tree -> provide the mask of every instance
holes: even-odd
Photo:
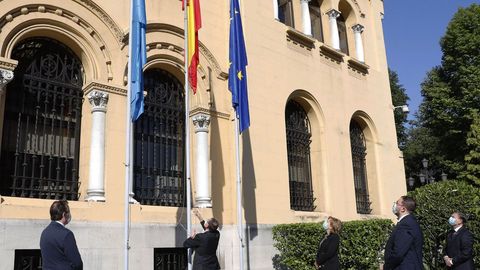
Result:
[[[404,87],[400,84],[398,74],[394,71],[390,69],[389,70],[390,87],[391,93],[393,106],[398,106],[407,105],[409,98]],[[400,149],[404,149],[405,144],[407,136],[406,131],[405,125],[407,122],[407,115],[401,110],[394,110],[395,123],[396,127],[397,137],[397,141]]]
[[[435,155],[426,158],[437,161],[430,163],[435,167],[440,168],[448,173],[450,178],[460,177],[472,180],[465,172],[470,165],[471,170],[467,172],[475,173],[474,164],[479,161],[471,151],[478,151],[480,143],[472,129],[479,126],[473,124],[475,116],[480,109],[480,49],[480,5],[473,4],[467,8],[460,8],[449,23],[445,34],[440,43],[443,53],[441,65],[432,69],[428,74],[421,86],[423,99],[419,112],[417,128],[423,128],[428,131],[423,134],[428,134],[430,139],[437,142],[429,152]],[[471,139],[467,144],[468,135]],[[407,157],[412,160],[416,157]]]
[[[480,186],[480,115],[477,110],[475,114],[471,128],[467,138],[467,145],[469,148],[469,153],[465,156],[466,166],[465,178],[469,179],[476,184]]]

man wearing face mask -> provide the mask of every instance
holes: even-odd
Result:
[[[71,222],[71,215],[67,200],[53,202],[50,208],[51,223],[45,228],[41,235],[40,241],[41,255],[42,253],[43,270],[83,270],[83,263],[76,244],[75,238],[72,232],[64,226]]]
[[[397,216],[398,220],[397,224],[393,230],[386,244],[384,258],[385,262],[383,270],[423,270],[423,255],[422,251],[423,245],[423,235],[419,225],[413,213],[416,208],[416,203],[414,199],[408,196],[402,196],[392,205],[392,212]]]
[[[450,231],[447,236],[447,243],[445,249],[445,254],[444,259],[445,263],[449,269],[462,270],[471,270],[475,269],[474,265],[473,256],[473,242],[474,242],[472,233],[466,228],[465,224],[467,220],[463,214],[459,212],[454,212],[449,219],[448,222],[452,227],[453,230]]]

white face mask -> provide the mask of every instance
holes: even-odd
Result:
[[[397,204],[395,201],[392,206],[392,213],[396,215],[399,213],[399,208],[398,210]]]
[[[448,221],[448,223],[452,226],[456,225],[456,219],[452,216],[451,216]]]
[[[322,225],[325,230],[328,230],[329,224],[328,225],[328,220],[325,220]]]

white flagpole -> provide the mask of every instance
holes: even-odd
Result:
[[[187,219],[187,239],[191,233],[191,189],[190,166],[190,143],[189,108],[189,90],[188,61],[189,57],[188,52],[188,5],[189,0],[185,0],[184,5],[184,58],[185,80],[185,118],[184,123],[185,127],[185,169],[186,185],[186,189]],[[192,270],[192,250],[190,247],[188,250],[188,270]]]
[[[132,38],[133,20],[133,0],[131,0],[130,11],[131,16],[130,19],[131,21],[129,34],[128,77],[127,102],[126,100],[126,147],[125,170],[125,182],[124,215],[124,237],[125,241],[124,246],[124,269],[127,270],[129,269],[129,237],[130,215],[130,193],[129,195],[130,183],[131,164],[132,132],[131,107],[131,85],[132,65],[131,61],[133,53]]]
[[[242,200],[242,185],[240,173],[240,161],[239,138],[239,124],[237,116],[235,112],[235,137],[236,159],[236,173],[237,195],[237,226],[240,245],[239,250],[240,258],[239,256],[240,264],[240,270],[244,270],[244,235],[243,216],[242,211],[243,213]]]

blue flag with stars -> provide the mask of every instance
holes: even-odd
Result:
[[[232,94],[232,103],[239,121],[240,133],[242,132],[250,126],[250,120],[248,104],[247,81],[246,66],[248,66],[241,18],[239,4],[238,0],[231,0],[230,5],[230,25],[229,48],[229,75],[228,79],[229,89]]]

